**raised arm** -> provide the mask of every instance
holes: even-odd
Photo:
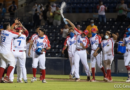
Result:
[[[117,35],[116,34],[112,34],[113,39],[116,41],[117,39]]]
[[[73,29],[77,27],[69,20],[67,18],[66,21],[70,24]]]

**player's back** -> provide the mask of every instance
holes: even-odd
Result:
[[[13,38],[18,36],[18,32],[17,35],[15,32],[13,35],[13,32],[5,30],[2,30],[0,34],[1,38],[0,49],[0,53],[9,53],[11,51],[11,47]]]
[[[16,38],[14,38],[13,43],[13,50],[26,50],[26,36],[22,34],[20,37]]]

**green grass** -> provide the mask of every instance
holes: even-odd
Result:
[[[16,79],[15,77],[14,83],[0,83],[0,90],[116,90],[117,88],[114,88],[114,85],[117,84],[122,84],[129,85],[129,88],[120,88],[120,89],[118,88],[120,90],[130,90],[130,83],[125,83],[125,81],[127,77],[113,77],[114,82],[110,83],[102,82],[93,82],[95,83],[89,82],[76,82],[72,80],[68,81],[67,82],[68,76],[69,75],[46,75],[46,78],[55,78],[53,79],[55,80],[47,79],[47,83],[42,83],[41,81],[37,81],[33,83],[30,82],[30,80],[32,76],[33,75],[28,74],[28,83],[18,83],[17,84]],[[103,80],[103,77],[99,76],[96,76],[96,79],[99,80]],[[86,79],[86,76],[81,76],[80,79]],[[39,77],[39,75],[36,76]],[[15,76],[16,78],[16,75]]]

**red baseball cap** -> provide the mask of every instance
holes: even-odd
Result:
[[[86,35],[90,32],[88,30],[84,30],[83,34],[84,33]]]
[[[96,28],[92,28],[91,30],[93,33],[98,31],[97,30]]]

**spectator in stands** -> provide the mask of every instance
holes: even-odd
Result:
[[[101,22],[106,22],[105,10],[107,10],[107,6],[106,8],[103,4],[103,2],[100,2],[99,6],[97,7],[98,11],[98,15],[100,23]]]
[[[56,26],[61,24],[61,15],[60,11],[59,6],[56,6],[56,11],[54,12],[54,16],[53,25]]]
[[[10,5],[8,10],[10,14],[10,17],[13,18],[15,17],[15,14],[17,7],[15,4],[15,0],[14,2],[13,0],[12,5]]]
[[[49,11],[47,13],[47,22],[49,25],[53,25],[53,13],[51,9],[51,7],[49,7]]]
[[[90,31],[89,32],[88,37],[90,38],[92,36],[91,32],[92,28],[96,28],[98,30],[97,26],[95,25],[94,24],[94,20],[91,20],[90,23],[91,24],[87,26],[86,30]]]
[[[68,25],[66,24],[63,29],[61,29],[62,36],[62,40],[65,41],[67,37],[69,29]]]
[[[49,9],[50,6],[51,8],[50,3],[51,2],[48,2],[45,9],[43,11],[43,18],[46,23],[47,19],[47,13]]]
[[[6,11],[5,7],[4,9],[4,4],[3,6],[1,2],[0,4],[0,21],[3,17],[4,18]]]
[[[118,12],[117,21],[124,21],[126,18],[126,16],[128,9],[126,4],[124,4],[124,0],[121,0],[121,3],[117,5],[116,9]]]
[[[39,14],[36,8],[35,13],[33,16],[34,26],[35,27],[36,27],[40,25],[41,21],[39,17]]]
[[[56,11],[56,4],[54,2],[52,6],[51,9],[52,7],[52,12]]]
[[[39,18],[41,21],[40,25],[44,24],[43,23],[43,6],[41,6],[40,9],[39,14]]]
[[[127,19],[129,22],[130,20],[130,3],[128,7]]]
[[[37,10],[37,3],[35,3],[34,7],[33,5],[32,13],[34,16],[35,12],[36,8]]]

